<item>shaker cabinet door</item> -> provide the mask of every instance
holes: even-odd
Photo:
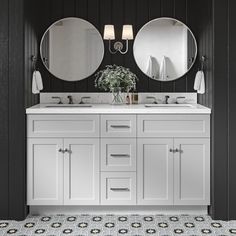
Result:
[[[156,139],[138,139],[138,167],[137,171],[138,181],[138,205],[173,205],[173,154],[172,150],[173,146],[173,139],[167,139],[163,138],[159,139],[155,138]]]
[[[191,138],[189,139],[175,139],[174,144],[177,151],[175,154],[174,163],[175,168],[174,171],[174,184],[175,188],[174,195],[174,205],[210,205],[210,139]]]
[[[79,138],[77,139],[64,139],[64,147],[65,151],[64,156],[64,205],[98,205],[99,203],[99,139],[83,139]]]
[[[63,145],[63,139],[49,139],[46,138],[42,139],[28,139],[27,158],[27,205],[62,205],[63,203]]]

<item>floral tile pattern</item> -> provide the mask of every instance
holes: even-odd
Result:
[[[50,236],[68,235],[79,236],[150,236],[170,236],[174,235],[187,236],[226,236],[236,235],[236,221],[231,221],[227,222],[223,221],[214,221],[208,216],[176,215],[177,216],[155,215],[84,215],[65,215],[43,216],[29,216],[23,221],[18,222],[14,221],[8,221],[0,220],[0,236],[10,235],[25,236],[33,235]]]

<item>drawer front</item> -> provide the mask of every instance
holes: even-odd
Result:
[[[27,132],[28,137],[99,137],[99,115],[29,115],[27,119]]]
[[[102,137],[136,137],[136,115],[102,115],[101,118],[101,133]]]
[[[210,137],[210,115],[138,115],[138,137]]]
[[[135,205],[136,203],[136,173],[134,172],[102,172],[101,175],[101,204],[106,205]]]
[[[128,138],[130,139],[124,138],[120,139],[102,139],[101,144],[101,167],[102,171],[136,171],[136,139]]]

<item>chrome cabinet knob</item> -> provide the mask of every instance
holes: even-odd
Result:
[[[179,152],[179,149],[175,148],[177,149],[172,150],[175,152]]]
[[[71,153],[71,150],[66,148],[64,151],[64,152]]]
[[[64,153],[64,150],[60,148],[58,151],[62,153]]]

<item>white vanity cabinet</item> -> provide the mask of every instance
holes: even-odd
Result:
[[[28,205],[143,205],[174,205],[205,206],[210,205],[210,114],[204,114],[121,114],[102,114],[31,114],[27,116],[28,131],[27,156],[27,179],[28,183],[27,198]]]
[[[95,115],[66,116],[58,115],[34,115],[28,117],[28,134],[27,173],[28,186],[27,191],[27,201],[28,205],[97,205],[100,203],[99,198],[100,191],[99,186],[100,151],[99,144],[99,124],[98,126],[99,116]]]
[[[138,204],[143,205],[210,205],[210,117],[206,115],[141,115],[138,118],[138,175],[138,188],[137,192],[138,200]]]

